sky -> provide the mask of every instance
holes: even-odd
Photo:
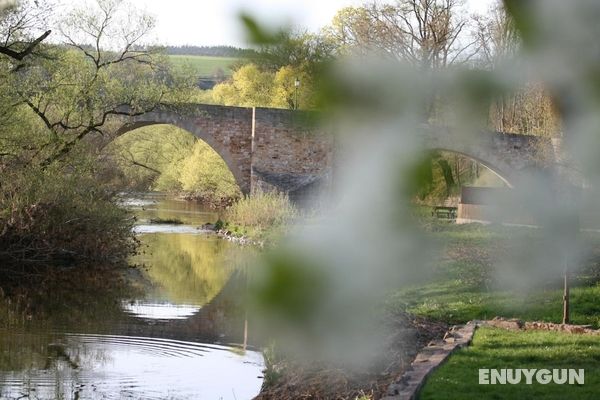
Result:
[[[128,0],[136,7],[146,11],[156,18],[157,24],[154,34],[156,44],[167,45],[229,45],[245,47],[247,43],[238,16],[241,11],[245,11],[264,24],[271,24],[275,26],[290,25],[316,32],[322,27],[329,23],[338,9],[348,6],[365,4],[366,0]],[[484,11],[493,0],[467,0],[468,8],[473,11]],[[68,4],[80,4],[83,0],[64,0]]]

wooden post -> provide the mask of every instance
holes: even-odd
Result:
[[[565,262],[564,276],[564,280],[563,303],[563,317],[562,324],[570,324],[570,318],[569,299],[570,295],[569,278],[569,272],[568,267]]]

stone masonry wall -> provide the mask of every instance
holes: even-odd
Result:
[[[216,150],[229,166],[243,192],[248,193],[251,189],[252,143],[252,108],[213,106],[202,106],[194,117],[193,121],[196,132],[204,132],[211,138],[210,142],[200,135],[195,135],[204,140]]]
[[[252,188],[265,190],[276,189],[284,191],[294,195],[310,188],[318,189],[330,185],[333,154],[333,136],[318,129],[314,120],[315,114],[290,110],[255,108],[255,122],[252,172]]]

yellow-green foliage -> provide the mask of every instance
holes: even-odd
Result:
[[[311,95],[310,88],[311,84],[307,74],[302,73],[290,66],[284,66],[275,73],[274,81],[273,94],[270,106],[278,108],[296,108],[296,101],[298,102],[298,108],[309,108],[311,105]],[[300,85],[298,89],[298,95],[296,100],[296,90],[295,83],[296,79],[300,80]]]
[[[202,141],[197,141],[194,145],[192,153],[182,161],[180,170],[179,181],[183,190],[190,193],[196,197],[218,199],[235,198],[240,196],[240,190],[231,171],[228,169],[223,160],[212,148]]]
[[[164,187],[168,187],[168,191],[179,189],[176,175],[173,180],[171,170],[176,168],[180,162],[191,154],[195,140],[193,136],[187,132],[168,125],[158,125],[138,129],[128,133],[116,139],[111,145],[108,150],[114,157],[129,186],[143,188],[151,185],[157,178],[157,173],[153,169],[161,172],[159,179]]]
[[[223,199],[238,198],[241,193],[233,175],[221,157],[205,142],[197,140],[189,133],[176,127],[164,125],[141,128],[131,132],[117,139],[109,149],[118,162],[119,167],[125,177],[128,186],[140,189],[149,189],[172,192],[185,192],[191,196],[203,199],[209,202],[220,203]]]
[[[262,104],[270,104],[273,85],[272,74],[261,72],[255,64],[248,64],[243,66],[234,73],[231,82],[216,85],[213,91],[213,96],[216,101],[225,105],[254,106]]]
[[[460,190],[462,186],[502,187],[506,185],[497,175],[486,167],[467,157],[454,153],[444,151],[432,153],[429,158],[424,159],[423,163],[416,172],[419,176],[418,190],[418,201],[432,205],[444,202],[447,198],[460,196]],[[449,176],[445,176],[444,171],[445,166],[446,172]]]
[[[310,108],[312,104],[312,84],[307,74],[290,66],[284,66],[275,73],[260,70],[255,64],[246,64],[237,70],[229,81],[216,85],[210,93],[212,98],[209,102],[231,106],[289,108],[294,108],[296,103],[296,88],[294,84],[297,78],[301,81],[298,90],[298,102],[299,108]],[[207,94],[198,95],[198,99],[207,100]]]
[[[147,273],[151,280],[160,284],[172,301],[202,305],[207,304],[219,293],[233,272],[233,266],[223,259],[227,253],[224,248],[230,243],[220,240],[208,240],[204,237],[191,235],[162,234],[164,235],[147,235],[142,238],[144,244],[149,246],[151,254],[146,254],[138,257],[137,261],[143,262],[149,265]]]
[[[186,158],[178,160],[174,160],[169,164],[165,166],[165,167],[151,185],[150,188],[151,189],[159,191],[174,192],[179,192],[183,190],[182,185],[180,181],[180,176],[182,164],[185,162]]]
[[[271,192],[268,193],[258,192],[252,195],[244,197],[234,204],[227,210],[225,218],[230,223],[234,225],[249,228],[254,233],[260,235],[261,233],[271,229],[276,229],[284,226],[299,215],[298,209],[292,203],[286,194]]]

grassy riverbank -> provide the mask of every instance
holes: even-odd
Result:
[[[471,346],[460,350],[450,357],[448,361],[429,377],[420,395],[420,400],[483,399],[513,399],[517,398],[564,399],[597,399],[600,388],[600,372],[598,365],[600,358],[600,336],[577,335],[557,332],[537,331],[512,331],[496,328],[483,327],[477,330]],[[547,369],[564,368],[585,369],[585,385],[532,384],[528,385],[523,383],[515,385],[479,385],[478,380],[478,372],[479,368],[486,369],[518,368],[523,369]]]
[[[423,284],[404,288],[390,295],[389,305],[417,315],[454,324],[476,319],[490,319],[496,316],[561,323],[562,313],[562,278],[560,274],[543,274],[532,285],[522,286],[499,285],[498,280],[503,274],[501,258],[510,251],[510,246],[521,239],[533,244],[539,239],[540,233],[536,230],[525,228],[489,227],[476,224],[468,225],[438,224],[431,228],[431,235],[443,245],[443,258],[437,264],[429,281]],[[577,324],[589,324],[600,328],[600,271],[596,248],[600,242],[600,235],[587,233],[585,238],[591,250],[590,255],[571,277],[571,322]]]
[[[425,218],[424,229],[434,248],[441,250],[432,270],[422,283],[400,288],[396,291],[385,295],[385,313],[390,317],[405,315],[408,321],[421,321],[422,325],[407,325],[415,328],[417,332],[433,332],[432,327],[462,323],[475,319],[491,319],[496,316],[553,322],[560,322],[562,317],[562,278],[560,274],[545,273],[523,286],[506,284],[502,260],[519,245],[536,246],[544,244],[541,230],[497,226],[471,225],[458,225]],[[553,332],[509,332],[486,328],[478,332],[473,350],[467,350],[452,358],[455,362],[442,370],[426,389],[422,398],[432,399],[453,398],[488,398],[497,387],[482,389],[477,383],[477,367],[530,368],[539,367],[591,369],[598,360],[597,351],[587,352],[590,347],[600,345],[600,338],[582,337]],[[264,399],[275,398],[291,386],[297,393],[317,399],[378,399],[381,395],[367,379],[358,384],[352,371],[341,370],[332,376],[329,368],[314,366],[309,371],[298,368],[290,372],[291,363],[279,362],[288,368],[287,372],[279,375],[265,391]],[[600,273],[597,254],[600,243],[600,237],[595,234],[584,234],[589,252],[581,266],[571,277],[571,320],[576,324],[600,325]],[[499,398],[531,397],[548,393],[550,388],[528,388],[526,392],[520,392],[524,385],[499,391]],[[351,392],[347,386],[340,385],[334,396],[329,388],[341,377],[354,385]],[[402,372],[401,368],[387,378],[387,385]],[[597,389],[598,377],[590,377],[590,386]],[[569,393],[568,389],[551,398],[565,398]],[[585,398],[594,391],[585,390],[577,391]],[[423,344],[414,343],[413,351],[417,351]],[[559,357],[564,357],[560,363],[554,363]],[[277,371],[277,362],[271,369]],[[362,371],[367,375],[373,371]]]

